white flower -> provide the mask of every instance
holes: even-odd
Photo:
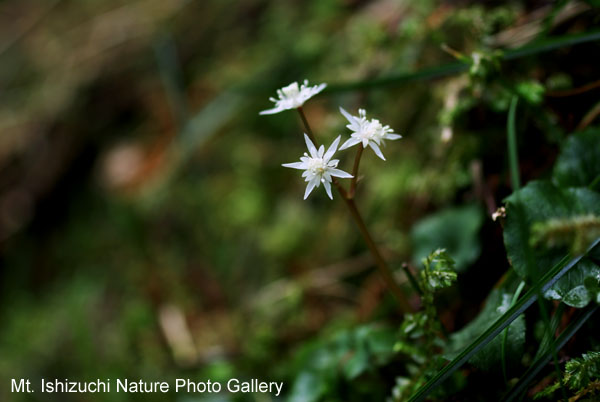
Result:
[[[366,120],[366,111],[360,108],[358,117],[350,115],[347,111],[340,107],[340,111],[350,123],[346,127],[353,131],[350,138],[340,147],[340,150],[346,149],[362,142],[363,148],[370,146],[379,158],[385,160],[379,145],[385,145],[385,140],[395,140],[401,138],[401,135],[395,134],[389,126],[384,126],[376,119]]]
[[[313,189],[323,183],[325,189],[330,199],[333,199],[331,188],[332,177],[348,178],[352,178],[352,175],[337,168],[339,160],[330,160],[336,151],[340,141],[339,135],[326,152],[322,144],[318,150],[306,134],[304,134],[306,144],[310,155],[306,153],[300,158],[301,162],[287,163],[281,166],[297,169],[305,170],[302,175],[308,183],[304,196],[305,200]]]
[[[326,87],[326,83],[310,87],[308,85],[308,81],[304,80],[303,84],[299,86],[297,82],[294,82],[287,86],[277,90],[278,99],[271,97],[270,100],[276,104],[275,108],[262,111],[258,114],[262,115],[278,113],[282,111],[301,107],[307,100],[322,91]]]

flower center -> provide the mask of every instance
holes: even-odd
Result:
[[[325,171],[327,166],[322,158],[310,158],[308,161],[307,166],[307,170],[316,175],[322,175]]]
[[[299,87],[297,83],[298,82],[295,82],[281,89],[283,93],[286,98],[291,98],[296,97],[299,93]]]
[[[360,134],[362,139],[371,139],[375,140],[379,131],[381,127],[381,124],[377,121],[367,121],[364,125],[362,129]]]

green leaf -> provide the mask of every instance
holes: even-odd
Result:
[[[346,378],[350,379],[354,379],[360,375],[369,368],[370,360],[369,353],[364,343],[359,343],[356,347],[352,353],[351,357],[343,364],[342,368]]]
[[[445,248],[455,261],[457,271],[461,272],[477,259],[481,252],[481,248],[478,234],[483,221],[483,214],[479,207],[473,205],[464,207],[447,209],[425,218],[414,226],[411,235],[415,247],[413,259],[416,266],[436,248]]]
[[[323,378],[319,375],[313,372],[306,371],[301,373],[297,378],[293,386],[289,400],[291,402],[311,402],[320,400],[321,396],[326,392],[327,387]]]
[[[501,398],[504,402],[510,402],[518,398],[528,387],[530,383],[534,380],[537,375],[548,363],[552,359],[552,354],[558,352],[594,314],[598,310],[598,306],[594,306],[586,311],[582,311],[576,318],[572,320],[569,324],[556,340],[553,340],[543,352],[539,354],[531,365],[514,386],[510,390],[508,394]]]
[[[559,263],[547,270],[539,280],[535,282],[530,290],[524,295],[497,320],[489,327],[475,340],[466,347],[450,362],[442,368],[410,397],[409,402],[423,401],[426,397],[432,393],[434,389],[451,376],[469,359],[493,340],[496,336],[516,319],[537,300],[538,293],[546,291],[549,288],[566,273],[570,271],[590,250],[600,244],[600,237],[593,242],[585,253],[574,257],[564,256]]]
[[[577,133],[567,138],[561,147],[561,151],[554,166],[553,177],[556,183],[565,187],[588,187],[600,174],[600,130],[597,128],[592,128],[581,132]]]
[[[582,355],[582,358],[576,358],[567,362],[565,370],[567,375],[567,384],[573,391],[587,386],[590,381],[600,378],[600,352],[596,352],[592,351]]]
[[[413,338],[417,338],[423,336],[423,330],[427,322],[428,316],[423,312],[417,312],[413,314],[409,313],[405,314],[403,322],[401,326],[400,332],[404,337]]]
[[[521,277],[534,280],[540,276],[548,266],[554,265],[568,250],[567,248],[548,248],[543,245],[530,249],[530,240],[533,226],[556,219],[592,214],[600,215],[600,194],[585,188],[561,188],[548,181],[532,181],[525,187],[509,196],[506,200],[507,217],[504,233],[504,240],[508,257],[515,270]],[[546,293],[546,297],[563,301],[568,304],[577,307],[584,307],[590,300],[590,296],[583,283],[589,277],[595,277],[597,266],[590,260],[580,262],[568,275],[562,278]],[[529,248],[532,253],[532,261],[528,261]]]
[[[451,360],[476,339],[485,331],[500,317],[509,309],[511,302],[512,295],[508,293],[502,292],[495,288],[490,294],[480,314],[470,323],[461,330],[451,335],[449,345],[446,351],[446,357]],[[501,347],[502,337],[496,337],[477,353],[470,358],[470,363],[483,370],[500,369]],[[520,357],[522,353],[525,339],[525,323],[524,316],[520,315],[510,324],[508,332],[507,353],[509,360],[517,361]]]
[[[532,235],[530,242],[533,246],[541,244],[545,244],[549,247],[560,246],[565,246],[570,247],[576,253],[581,253],[590,242],[595,238],[600,236],[600,217],[595,215],[585,215],[583,216],[576,216],[571,218],[551,219],[547,221],[534,223],[532,227]]]
[[[437,249],[424,259],[423,260],[424,268],[421,272],[422,281],[421,282],[421,287],[427,289],[432,292],[451,286],[453,282],[457,280],[457,275],[455,271],[455,262],[445,250],[446,249]]]
[[[584,390],[591,382],[600,378],[600,352],[591,351],[585,354],[580,358],[575,358],[566,363],[565,370],[564,384],[573,392],[577,394]],[[537,393],[534,397],[535,400],[543,398],[553,397],[556,392],[560,387],[560,383],[558,381]],[[574,400],[580,399],[576,397]]]
[[[390,328],[374,326],[365,326],[361,335],[365,341],[371,361],[377,366],[383,365],[389,362],[393,357],[395,355],[394,346],[397,336],[396,335],[396,331]]]
[[[397,330],[384,326],[369,324],[350,329],[343,329],[324,339],[319,338],[316,342],[300,352],[295,365],[299,374],[294,381],[289,398],[292,401],[309,401],[330,400],[338,391],[337,387],[342,386],[348,381],[352,381],[364,374],[375,371],[380,367],[388,363],[398,353],[393,349],[396,338]]]
[[[357,377],[372,367],[376,367],[387,363],[395,353],[394,346],[396,337],[394,332],[387,328],[371,325],[367,325],[358,328],[354,331],[350,333],[350,347],[349,352],[352,356],[342,365],[344,373],[349,380]]]
[[[545,89],[543,85],[538,82],[534,80],[529,80],[518,83],[515,88],[517,93],[528,102],[532,104],[538,104],[542,102],[544,95]]]
[[[570,306],[578,308],[585,307],[591,301],[596,299],[597,291],[590,287],[586,286],[586,282],[597,283],[600,278],[600,268],[589,259],[584,257],[576,267],[567,274],[545,293],[545,297],[549,299],[560,300]]]

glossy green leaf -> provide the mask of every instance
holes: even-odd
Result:
[[[447,349],[446,357],[450,359],[455,357],[459,353],[467,346],[480,336],[491,325],[509,309],[511,301],[512,295],[495,289],[490,294],[480,314],[471,322],[461,330],[451,335],[449,347]],[[468,361],[480,369],[487,370],[500,367],[501,349],[501,345],[502,337],[496,337],[477,353]],[[524,316],[521,315],[513,321],[508,328],[507,356],[509,361],[518,359],[522,352],[525,339],[525,323]]]
[[[591,301],[596,299],[597,292],[593,288],[586,286],[586,282],[597,283],[600,278],[600,267],[587,258],[581,260],[579,264],[574,269],[569,272],[551,288],[545,293],[545,297],[551,299],[560,300],[572,307],[581,308],[585,306]]]
[[[546,267],[554,265],[569,249],[565,247],[557,247],[549,248],[541,244],[532,249],[533,255],[533,260],[530,266],[527,260],[527,250],[531,240],[532,226],[549,220],[591,214],[600,215],[600,194],[585,188],[561,188],[548,181],[534,181],[529,184],[506,199],[507,211],[507,216],[504,234],[504,239],[508,257],[515,270],[521,277],[534,280],[540,276]],[[583,285],[586,277],[595,277],[598,271],[598,267],[588,259],[581,262],[567,275],[562,278],[546,293],[546,297],[562,301],[574,307],[584,307],[592,297]]]

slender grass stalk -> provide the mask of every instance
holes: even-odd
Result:
[[[513,95],[509,109],[507,124],[507,137],[509,157],[509,161],[513,191],[518,191],[520,187],[519,167],[518,160],[516,130],[516,109],[519,96]],[[542,291],[538,289],[537,300],[540,308],[540,312],[547,332],[552,337],[552,326],[550,322],[550,318],[545,305]],[[524,243],[526,265],[529,273],[534,273],[538,272],[537,266],[530,246]],[[564,398],[566,399],[566,392],[562,384],[562,374],[559,367],[557,352],[553,350],[553,357],[556,374],[560,381]],[[520,229],[523,233],[524,238],[529,238],[529,229],[525,224],[524,218],[520,223]],[[507,380],[505,369],[504,353],[502,357],[504,379]],[[521,193],[516,193],[517,196]]]
[[[546,353],[548,353],[554,341],[554,336],[561,322],[566,305],[563,303],[559,303],[551,319],[552,331],[551,333],[545,332],[535,356],[534,361]]]
[[[551,360],[552,356],[566,344],[592,315],[598,310],[599,306],[596,305],[581,313],[581,315],[571,322],[568,327],[564,330],[556,340],[549,345],[551,349],[540,355],[531,365],[528,369],[521,377],[517,383],[511,388],[506,396],[501,399],[506,402],[510,402],[518,398],[524,392],[526,388],[537,375],[548,363]]]
[[[563,378],[558,359],[558,352],[556,348],[551,348],[550,350],[553,362],[555,373],[560,384],[562,394],[564,400],[568,400]],[[550,322],[550,318],[547,310],[545,302],[541,296],[541,291],[538,298],[538,303],[540,308],[540,312],[546,328],[546,332],[554,339],[552,332],[552,327]]]
[[[532,305],[537,300],[538,294],[542,294],[546,291],[581,260],[588,252],[600,243],[600,238],[597,238],[588,248],[586,252],[571,258],[568,254],[558,263],[544,274],[540,280],[517,301],[513,307],[508,310],[474,341],[449,363],[443,368],[414,394],[410,398],[409,402],[423,401],[433,390],[476,353],[484,347],[491,341],[504,329],[522,313]]]
[[[422,69],[415,72],[411,72],[398,74],[392,74],[369,80],[364,80],[353,82],[328,85],[325,92],[329,93],[351,91],[363,89],[390,88],[390,86],[399,85],[411,82],[439,78],[468,70],[469,64],[465,62],[455,61],[440,66],[428,67]],[[572,34],[538,40],[518,48],[505,51],[501,57],[504,60],[513,60],[546,52],[561,48],[580,44],[595,41],[600,39],[600,29],[595,31]]]
[[[507,132],[508,148],[510,172],[513,191],[519,190],[520,186],[519,168],[516,135],[516,129],[515,125],[516,117],[516,109],[518,101],[518,97],[514,95],[511,100],[508,116],[507,127]]]
[[[332,181],[345,203],[367,246],[373,257],[381,275],[388,288],[396,298],[403,312],[411,312],[413,310],[407,298],[395,279],[393,273],[382,256],[367,227],[353,199],[348,192],[344,189],[335,177]],[[316,147],[320,146],[316,140],[304,113],[303,108],[297,108],[299,113],[307,134]]]
[[[508,383],[507,369],[506,360],[506,347],[508,338],[509,326],[504,330],[503,337],[501,347],[501,362],[503,375],[505,383]],[[524,281],[521,281],[519,285],[512,298],[511,303],[509,308],[514,306],[526,284]]]

